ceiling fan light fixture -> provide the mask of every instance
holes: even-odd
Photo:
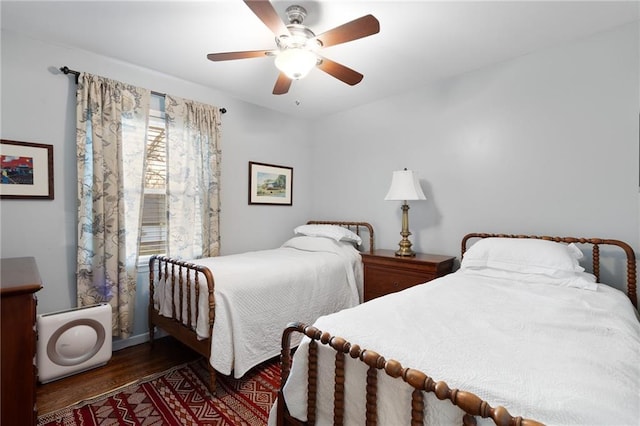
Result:
[[[280,51],[275,58],[275,66],[288,77],[293,80],[297,80],[305,77],[316,66],[318,59],[315,53],[307,49],[295,48],[291,48]]]

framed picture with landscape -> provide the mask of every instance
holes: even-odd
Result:
[[[293,168],[284,166],[274,165],[255,162],[249,162],[249,204],[278,205],[292,205],[292,190]]]
[[[41,144],[0,139],[0,169],[1,173],[0,194],[0,199],[54,199],[53,170],[53,146]]]

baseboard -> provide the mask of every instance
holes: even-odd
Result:
[[[117,351],[128,347],[137,345],[145,343],[149,341],[149,333],[147,332],[142,334],[130,337],[126,339],[121,339],[113,340],[112,345],[112,351]],[[166,332],[160,329],[156,329],[156,331],[154,335],[154,339],[162,338],[167,336]]]

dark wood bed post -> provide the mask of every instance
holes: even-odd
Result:
[[[336,351],[335,358],[335,370],[336,378],[334,386],[334,425],[338,426],[342,426],[344,422],[344,402],[345,396],[344,392],[345,374],[345,356],[343,351]]]
[[[154,293],[155,289],[154,282],[154,270],[155,256],[151,256],[149,263],[149,294],[148,317],[148,324],[149,340],[151,348],[153,349],[154,342],[155,328],[153,324],[152,317],[152,313],[154,309]],[[160,269],[159,274],[158,280],[161,280]]]
[[[215,317],[215,302],[213,290],[208,293],[208,321],[209,335],[212,336]],[[209,388],[215,395],[216,383],[216,372],[212,366],[209,358],[207,358],[206,361],[209,374],[210,378],[209,383]],[[212,274],[208,268],[204,272],[206,277],[209,282],[214,283],[214,278]],[[210,344],[209,346],[209,356],[210,358]],[[209,339],[209,342],[211,340],[211,336]]]
[[[291,335],[294,332],[301,330],[305,325],[301,323],[290,323],[285,329],[282,336],[281,345],[281,353],[280,357],[281,365],[281,383],[277,395],[277,425],[282,426],[292,424],[296,424],[288,412],[284,398],[283,389],[290,373],[292,360]],[[291,421],[285,421],[285,419],[289,419]],[[300,421],[298,424],[302,424]]]

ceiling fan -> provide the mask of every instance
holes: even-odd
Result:
[[[278,95],[287,93],[293,81],[304,77],[315,67],[340,80],[347,84],[352,85],[358,84],[362,80],[363,75],[341,64],[326,58],[318,53],[323,48],[363,38],[380,32],[379,22],[373,15],[367,15],[359,18],[327,31],[317,36],[303,22],[307,14],[306,10],[302,6],[294,5],[290,6],[285,10],[289,24],[285,25],[270,2],[266,0],[243,0],[258,18],[274,33],[277,49],[216,53],[207,54],[207,58],[212,61],[221,61],[271,56],[275,56],[275,65],[280,71],[272,93]]]

